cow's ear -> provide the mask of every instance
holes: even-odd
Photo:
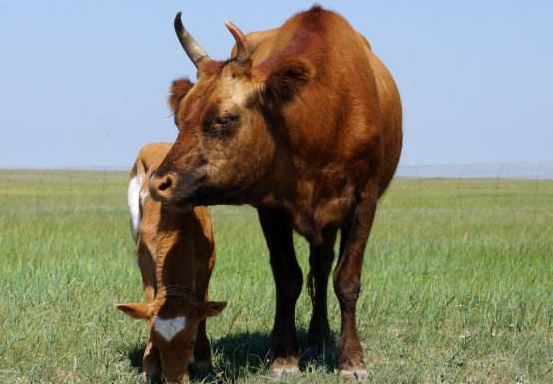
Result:
[[[281,62],[272,70],[265,81],[264,92],[263,97],[267,103],[274,105],[284,104],[292,100],[306,83],[314,76],[315,70],[310,63],[301,60],[293,59],[288,59]]]
[[[121,310],[129,316],[136,319],[146,319],[150,318],[153,314],[153,307],[151,304],[141,303],[128,303],[124,304],[116,304],[117,309]]]
[[[209,301],[201,304],[200,305],[199,314],[201,319],[206,319],[207,317],[211,317],[219,315],[226,306],[227,302],[224,301],[220,302],[213,302]]]
[[[190,90],[190,89],[195,85],[187,79],[182,78],[180,79],[174,80],[171,86],[168,101],[169,107],[174,114],[178,105],[180,101]]]

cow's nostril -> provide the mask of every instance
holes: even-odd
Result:
[[[162,175],[158,175],[154,173],[150,176],[150,180],[148,185],[151,197],[156,201],[164,201],[172,198],[178,185],[178,174],[171,172]]]
[[[168,176],[167,176],[163,182],[159,184],[158,188],[160,191],[164,191],[168,189],[172,186],[172,178]]]

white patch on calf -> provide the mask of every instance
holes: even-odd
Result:
[[[180,316],[172,319],[166,319],[156,318],[153,328],[158,333],[167,341],[169,341],[178,333],[183,330],[186,326],[186,317]]]
[[[131,217],[131,232],[134,239],[136,240],[138,236],[138,232],[141,220],[140,207],[140,192],[141,180],[140,175],[136,175],[135,177],[130,180],[128,190],[127,198],[128,206]]]

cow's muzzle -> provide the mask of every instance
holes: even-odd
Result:
[[[150,177],[149,183],[149,187],[150,193],[153,199],[157,201],[166,202],[170,201],[174,198],[177,189],[178,181],[178,175],[174,172],[169,172],[162,175],[158,175],[155,171]]]

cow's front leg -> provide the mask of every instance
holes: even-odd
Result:
[[[299,373],[298,362],[298,345],[295,326],[295,305],[301,291],[303,282],[302,273],[296,259],[293,244],[293,237],[291,221],[284,211],[265,208],[259,208],[258,212],[260,221],[270,253],[270,261],[276,288],[276,310],[272,338],[272,347],[274,354],[274,359],[270,368],[271,377],[277,379],[286,373]]]
[[[334,228],[327,228],[322,232],[323,242],[317,245],[311,245],[310,252],[310,271],[308,279],[308,283],[309,291],[313,305],[313,311],[309,327],[308,336],[308,342],[310,347],[315,349],[316,353],[324,353],[325,344],[329,342],[330,332],[327,310],[327,295],[328,279],[331,269],[334,256],[334,246],[337,230]]]
[[[339,372],[342,377],[350,379],[366,380],[367,372],[363,359],[363,353],[356,326],[356,305],[359,295],[363,256],[376,209],[377,197],[375,192],[371,194],[365,194],[348,219],[342,230],[341,252],[334,273],[334,289],[339,301],[341,312],[341,335],[338,348],[339,352]]]

